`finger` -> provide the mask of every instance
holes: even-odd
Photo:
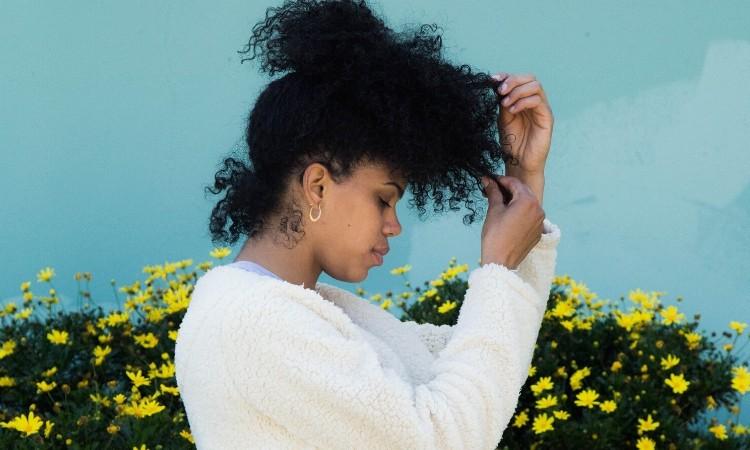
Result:
[[[507,78],[509,74],[504,72],[499,72],[495,74],[491,77],[498,81],[502,81],[506,78]]]
[[[487,198],[490,205],[497,204],[503,205],[505,201],[505,197],[501,191],[497,181],[492,180],[486,176],[482,176],[481,180],[484,187],[485,195]]]
[[[539,92],[541,84],[536,80],[534,80],[515,87],[506,95],[501,102],[502,106],[509,107],[519,99],[540,93]]]
[[[525,109],[531,109],[543,103],[542,98],[536,94],[529,97],[526,97],[519,100],[508,109],[512,113],[517,113]]]
[[[514,199],[518,198],[522,193],[530,193],[533,195],[529,187],[516,177],[506,175],[497,177],[498,182],[509,191],[510,195]]]
[[[510,74],[505,80],[498,89],[498,92],[503,95],[511,91],[515,87],[521,84],[536,80],[536,77],[532,74]]]

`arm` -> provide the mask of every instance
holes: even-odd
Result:
[[[544,224],[544,231],[540,240],[519,265],[517,269],[510,271],[517,275],[534,288],[539,296],[546,301],[548,299],[556,263],[556,249],[560,239],[560,228],[546,218]],[[413,321],[404,321],[404,326],[412,328],[432,354],[436,357],[450,339],[453,327],[449,325],[436,325],[428,323],[420,324]]]
[[[350,324],[327,320],[299,301],[288,298],[281,292],[270,292],[267,298],[241,298],[235,300],[247,305],[243,312],[227,317],[218,347],[224,356],[228,376],[245,408],[255,409],[310,445],[333,449],[347,449],[357,445],[368,448],[453,449],[458,448],[495,449],[516,408],[521,389],[528,375],[528,368],[546,304],[530,286],[504,266],[490,263],[473,270],[469,276],[469,286],[450,340],[431,368],[434,377],[425,384],[407,382],[391,370],[382,368],[375,351]]]
[[[450,339],[454,327],[450,325],[437,325],[429,323],[420,324],[414,321],[403,321],[403,326],[410,328],[415,332],[422,342],[435,357],[437,357],[439,352],[442,351],[445,346]]]

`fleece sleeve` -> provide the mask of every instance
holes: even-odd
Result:
[[[226,318],[218,347],[229,378],[236,389],[243,408],[252,408],[283,427],[298,439],[316,447],[332,449],[368,448],[377,449],[495,449],[515,410],[521,389],[525,381],[546,303],[525,281],[502,265],[490,263],[474,269],[469,276],[469,287],[449,341],[431,368],[434,377],[426,383],[408,383],[391,369],[382,366],[374,349],[349,327],[337,326],[300,302],[284,297],[281,292],[268,292],[264,299],[256,294],[235,299],[250,306],[233,309],[242,312]]]
[[[436,358],[440,351],[442,351],[450,338],[453,330],[453,326],[445,324],[443,325],[437,325],[429,323],[420,324],[414,321],[403,321],[403,326],[413,329],[421,341]]]
[[[561,235],[559,227],[548,219],[544,219],[544,230],[540,240],[519,265],[516,270],[511,270],[530,285],[545,302],[549,296],[556,263],[556,251]],[[443,349],[451,337],[453,326],[449,325],[436,325],[429,323],[420,324],[413,321],[404,321],[404,326],[412,328],[431,353],[436,357]]]

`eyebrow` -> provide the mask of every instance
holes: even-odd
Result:
[[[402,198],[404,193],[404,189],[400,188],[402,187],[396,183],[392,181],[389,181],[383,184],[386,185],[390,184],[394,186],[398,189],[399,195],[399,199],[401,199]]]

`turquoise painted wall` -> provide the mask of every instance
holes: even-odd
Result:
[[[680,308],[688,315],[702,313],[702,329],[724,331],[730,320],[750,321],[750,65],[750,4],[744,1],[581,2],[411,1],[384,0],[370,3],[396,28],[405,23],[441,24],[448,57],[484,71],[533,72],[544,85],[556,117],[544,199],[545,214],[562,229],[557,272],[584,282],[602,298],[616,299],[634,289],[666,291],[665,303],[684,296]],[[31,280],[36,291],[35,273],[49,265],[56,270],[55,286],[68,305],[75,302],[77,270],[94,272],[94,299],[113,305],[111,278],[121,285],[145,278],[142,266],[189,258],[203,262],[211,248],[206,222],[215,197],[204,198],[202,187],[210,182],[221,158],[241,142],[244,117],[267,80],[254,63],[239,64],[239,51],[270,3],[254,1],[194,2],[30,2],[5,0],[0,15],[0,185],[4,200],[0,204],[0,301],[19,298],[21,281]],[[427,222],[418,221],[403,199],[398,211],[405,231],[395,239],[385,265],[374,269],[362,286],[370,292],[401,289],[401,281],[388,273],[391,268],[411,262],[410,280],[415,284],[438,275],[452,255],[473,268],[479,257],[481,221],[467,228],[460,222],[464,212]],[[355,289],[324,275],[320,280]]]

